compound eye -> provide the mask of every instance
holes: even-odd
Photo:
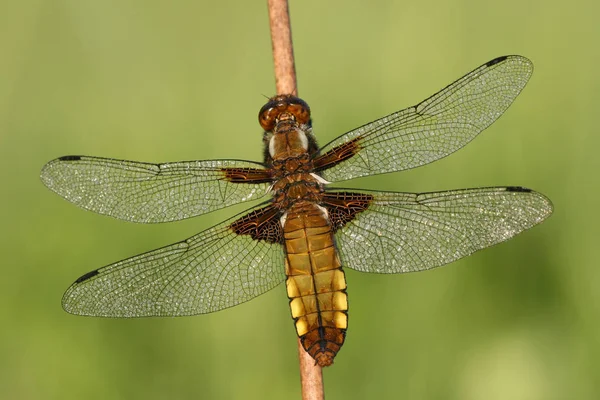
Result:
[[[310,120],[310,108],[303,100],[291,95],[279,95],[269,99],[269,100],[261,109],[258,116],[259,118],[259,122],[265,131],[273,131],[278,120],[282,114],[289,114],[285,119],[289,119],[290,115],[294,118],[295,122],[301,124],[307,124]]]
[[[307,105],[302,100],[298,99],[301,102],[295,103],[290,104],[288,108],[289,112],[293,114],[297,122],[301,124],[305,124],[309,122],[310,118],[310,111]]]
[[[271,104],[268,104],[262,108],[259,113],[259,122],[262,128],[266,131],[270,131],[274,129],[276,121],[276,118],[279,112],[276,107],[272,107]]]

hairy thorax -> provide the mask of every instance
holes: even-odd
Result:
[[[323,192],[323,185],[318,176],[313,173],[307,172],[312,169],[312,161],[307,153],[304,155],[279,161],[274,161],[273,165],[276,179],[277,179],[272,188],[274,196],[274,201],[277,207],[283,210],[287,210],[300,201],[305,201],[315,203],[321,203]]]
[[[322,198],[324,181],[318,176],[312,172],[314,168],[312,156],[310,152],[310,144],[313,140],[309,131],[290,121],[289,125],[285,123],[280,124],[268,138],[268,149],[274,182],[272,189],[276,206],[282,210],[287,210],[300,201],[319,203]]]

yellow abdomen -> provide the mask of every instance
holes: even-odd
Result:
[[[333,233],[326,214],[323,209],[311,202],[298,202],[287,213],[284,224],[284,232],[286,255],[286,285],[292,316],[295,321],[297,333],[305,350],[322,366],[330,365],[344,341],[348,318],[347,313],[348,306],[345,276],[333,240]]]

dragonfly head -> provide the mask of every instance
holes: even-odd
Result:
[[[272,131],[279,122],[288,121],[303,125],[310,122],[310,109],[307,103],[301,99],[292,95],[278,95],[269,99],[269,100],[261,109],[258,116],[259,122],[265,131]]]

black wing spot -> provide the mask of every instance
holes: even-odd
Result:
[[[528,193],[532,192],[532,190],[528,188],[516,186],[512,186],[510,187],[506,187],[506,191],[511,192],[519,192]]]
[[[490,61],[485,64],[488,67],[490,67],[503,61],[507,59],[509,57],[507,56],[503,56],[496,58]]]
[[[284,243],[284,238],[282,226],[280,222],[280,215],[279,210],[272,205],[270,205],[263,208],[250,212],[232,223],[229,227],[233,232],[239,235],[249,235],[255,240],[259,241],[263,240],[269,243]]]
[[[77,161],[81,160],[81,156],[78,156],[71,155],[67,156],[64,156],[59,158],[60,161]]]
[[[75,282],[75,284],[83,282],[99,274],[99,272],[98,270],[94,270],[85,274],[78,278]]]
[[[373,196],[365,193],[339,192],[326,192],[323,197],[322,205],[327,209],[332,227],[335,233],[355,218],[360,213],[366,210],[373,202]]]

